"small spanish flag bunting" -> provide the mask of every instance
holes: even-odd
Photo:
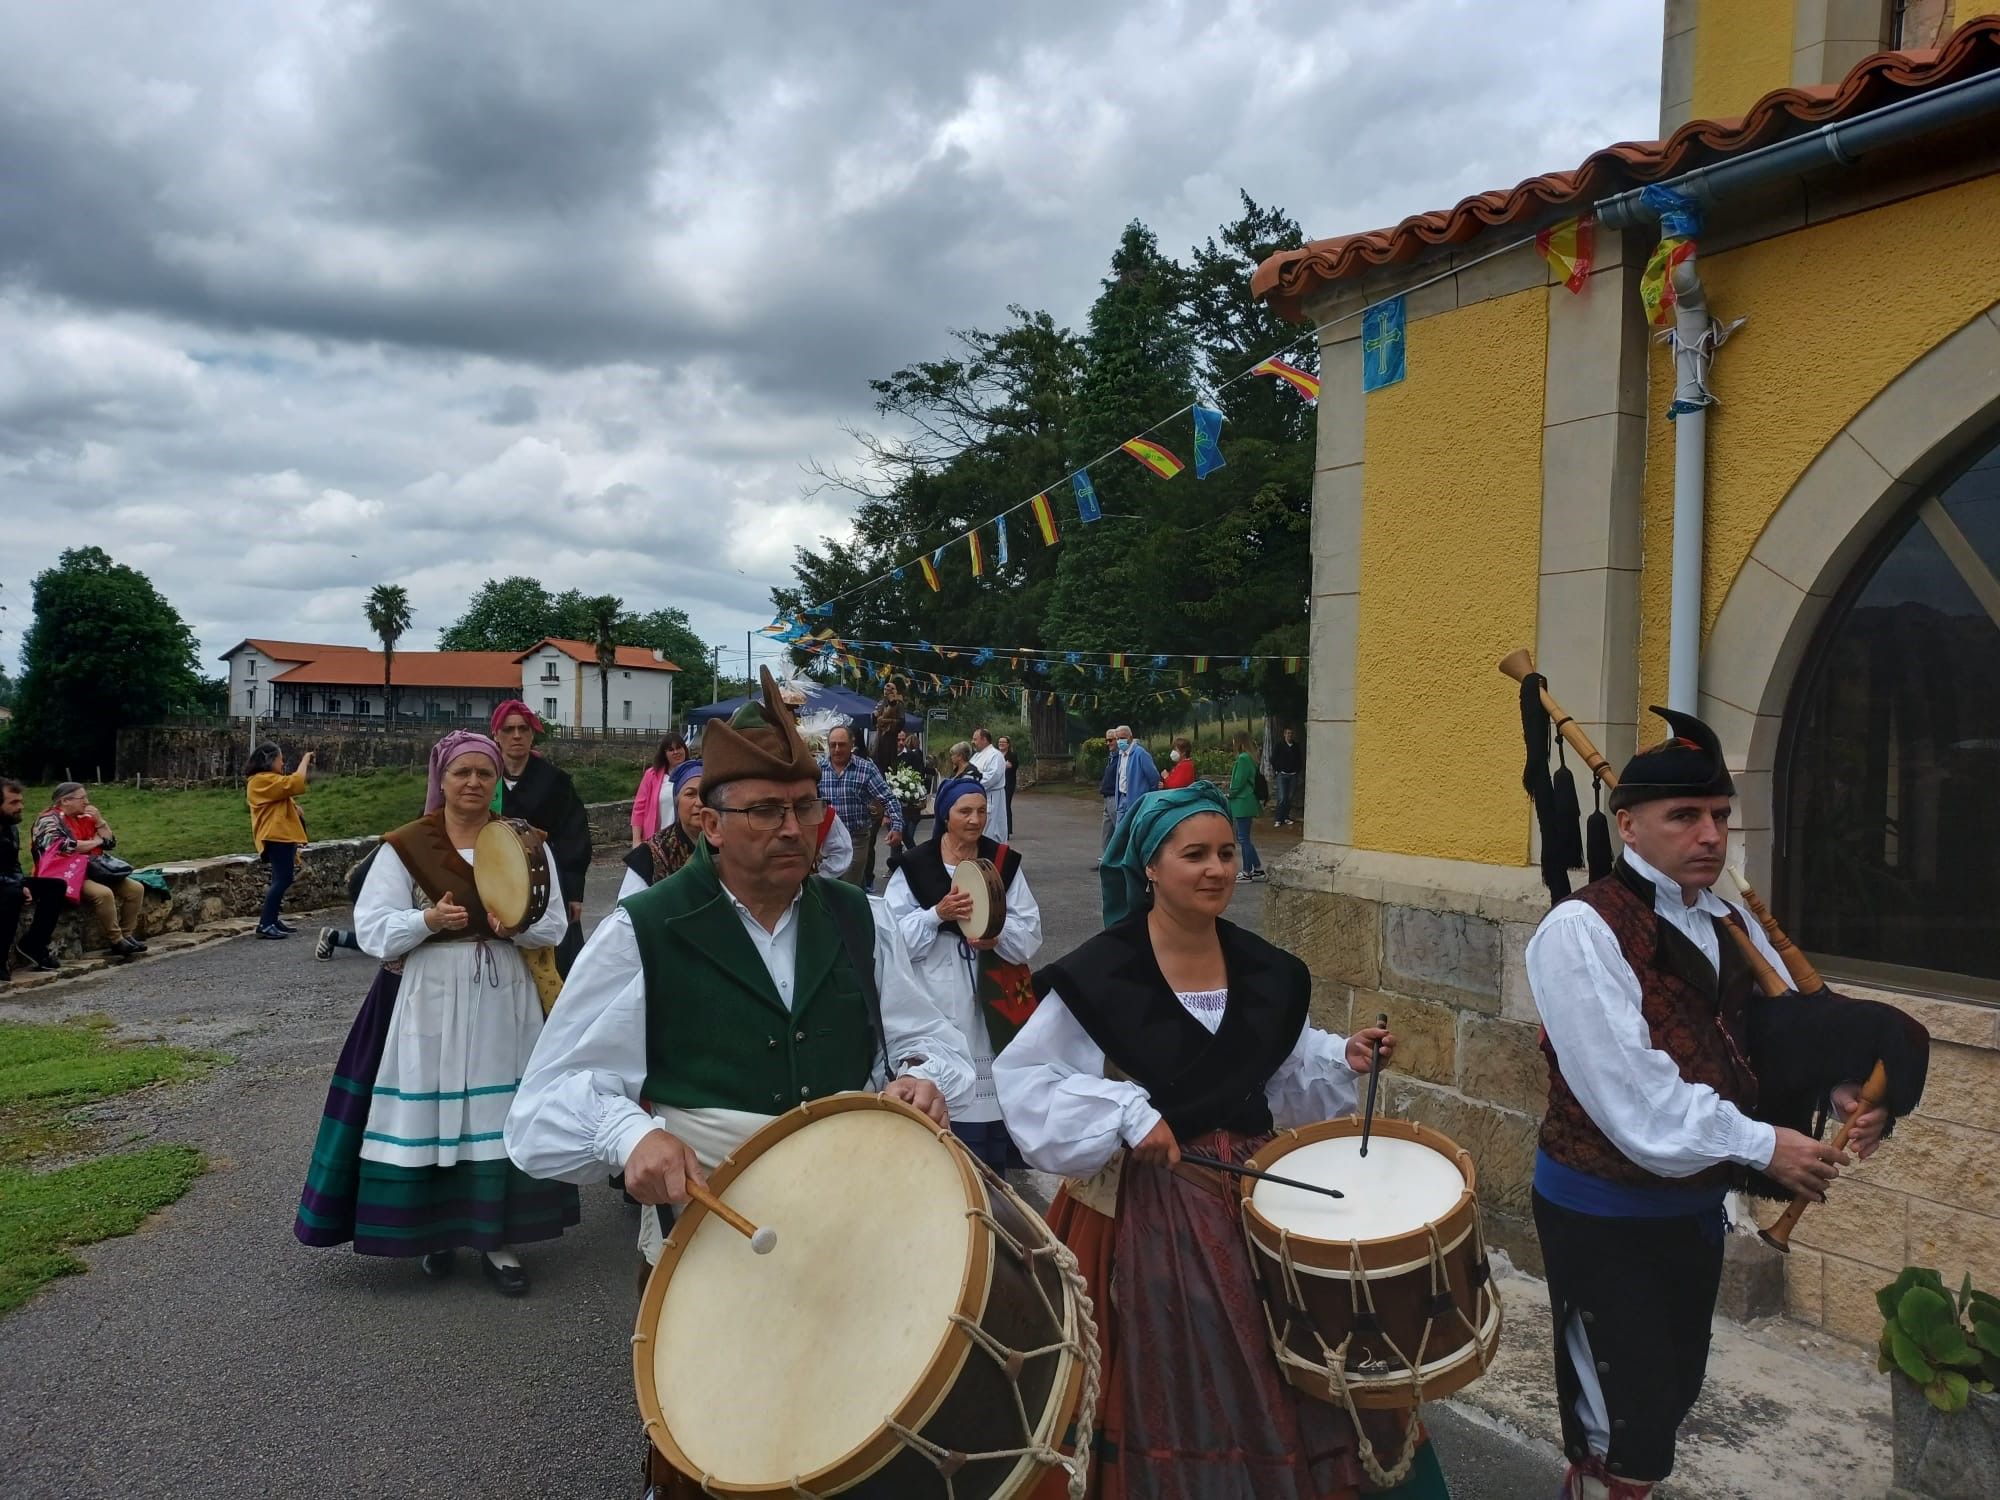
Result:
[[[1282,360],[1271,358],[1261,362],[1253,368],[1253,372],[1272,376],[1290,385],[1306,400],[1317,401],[1320,396],[1321,384],[1317,377]]]
[[[1060,533],[1053,506],[1045,492],[1036,495],[1030,503],[1030,509],[1042,540],[1045,546],[1053,546],[1060,541]]]
[[[1162,444],[1148,438],[1132,438],[1120,444],[1122,450],[1160,478],[1171,479],[1180,473],[1185,466],[1180,459]]]
[[[936,568],[932,560],[926,556],[918,559],[920,569],[925,582],[933,592],[939,591],[941,586]]]
[[[1301,657],[1296,655],[1290,655],[1283,658],[1285,672],[1289,674],[1296,674],[1300,669]]]
[[[1208,672],[1209,662],[1209,656],[1194,656],[1192,670],[1197,676]]]
[[[1122,652],[1114,652],[1109,654],[1109,664],[1114,668],[1124,668],[1127,664],[1127,654]]]
[[[980,531],[975,529],[968,536],[971,564],[971,574],[976,579],[984,575],[984,553]]]
[[[1658,242],[1642,274],[1640,290],[1641,300],[1652,326],[1665,327],[1673,322],[1676,299],[1672,275],[1674,268],[1696,253],[1696,242],[1688,238],[1663,237]]]
[[[1587,214],[1543,229],[1536,234],[1536,248],[1555,274],[1571,293],[1582,293],[1594,264],[1595,216]]]

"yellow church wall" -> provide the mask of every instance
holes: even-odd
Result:
[[[1352,841],[1359,848],[1518,866],[1527,856],[1528,821],[1519,787],[1519,725],[1492,711],[1496,660],[1535,634],[1542,500],[1543,366],[1547,335],[1547,292],[1539,287],[1413,322],[1407,329],[1408,380],[1367,396],[1360,565],[1362,584],[1356,642]]]
[[[1796,0],[1698,0],[1694,45],[1692,117],[1698,119],[1725,119],[1742,116],[1765,93],[1791,85]]]
[[[1774,511],[1812,460],[1897,374],[2000,297],[2000,176],[1993,176],[1700,259],[1711,308],[1722,320],[1748,319],[1717,355],[1711,382],[1721,404],[1710,410],[1703,592],[1704,640],[1734,580]],[[1640,723],[1657,728],[1645,705],[1665,701],[1672,527],[1673,430],[1665,415],[1672,387],[1671,356],[1655,345],[1650,371],[1640,606]]]

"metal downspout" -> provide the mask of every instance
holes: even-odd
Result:
[[[2000,69],[1966,78],[1677,177],[1602,199],[1592,208],[1600,228],[1621,229],[1650,220],[1662,221],[1662,234],[1698,235],[1701,208],[1749,193],[1764,184],[1835,164],[1852,165],[1866,153],[2000,113]],[[1675,322],[1669,333],[1675,352],[1675,478],[1667,706],[1690,713],[1698,710],[1705,514],[1706,412],[1715,399],[1708,387],[1708,370],[1715,350],[1739,322],[1723,326],[1710,315],[1698,269],[1698,254],[1691,254],[1669,270],[1676,300]]]

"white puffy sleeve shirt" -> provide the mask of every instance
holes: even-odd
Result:
[[[381,961],[392,962],[406,957],[434,935],[425,919],[428,906],[419,906],[420,891],[393,846],[384,840],[379,846],[354,907],[356,942],[362,951]],[[538,921],[507,939],[523,948],[556,947],[567,929],[568,919],[557,870],[551,860],[548,871],[550,886],[548,905]],[[478,906],[477,890],[450,892],[457,904],[469,908]],[[469,864],[473,858],[472,849],[457,851]]]
[[[1105,1056],[1054,990],[992,1065],[1006,1129],[1031,1167],[1068,1176],[1087,1177],[1106,1165],[1122,1146],[1136,1146],[1162,1120],[1144,1088],[1135,1082],[1105,1078]],[[1289,1055],[1265,1085],[1275,1125],[1281,1130],[1355,1112],[1357,1099],[1356,1077],[1345,1061],[1346,1039],[1306,1024]],[[1219,1027],[1227,1000],[1224,991],[1179,994],[1181,1005],[1212,1033]]]
[[[544,1026],[507,1119],[504,1136],[510,1157],[531,1176],[584,1183],[622,1167],[643,1135],[661,1124],[638,1103],[648,1068],[645,977],[629,913],[616,907],[599,925],[580,954]],[[966,1042],[917,984],[901,937],[880,901],[870,899],[875,932],[874,965],[888,1052],[900,1074],[926,1079],[937,1087],[950,1111],[961,1107],[972,1093],[973,1073]],[[767,935],[757,948],[786,994],[793,977],[782,939]],[[796,915],[787,928],[795,953]],[[878,1067],[871,1087],[886,1086]]]
[[[1773,1126],[1750,1118],[1707,1085],[1684,1081],[1673,1058],[1652,1046],[1650,1029],[1643,1015],[1641,985],[1608,923],[1583,902],[1564,901],[1544,918],[1525,951],[1530,987],[1565,1080],[1587,1114],[1621,1153],[1645,1170],[1663,1177],[1687,1177],[1724,1161],[1766,1168],[1777,1143]],[[1719,964],[1719,939],[1711,918],[1726,919],[1732,908],[1708,891],[1690,907],[1677,888],[1628,848],[1620,857],[1655,886],[1655,911],[1692,940],[1712,964]],[[1790,977],[1757,921],[1745,920],[1751,940],[1780,976]]]

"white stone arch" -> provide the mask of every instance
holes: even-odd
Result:
[[[1800,666],[1828,605],[1886,525],[1946,468],[1964,457],[1965,446],[2000,419],[2000,303],[1995,303],[1895,376],[1818,454],[1779,504],[1731,585],[1702,653],[1699,714],[1717,729],[1740,788],[1738,821],[1751,883],[1768,889],[1771,875],[1774,775],[1782,721]]]

